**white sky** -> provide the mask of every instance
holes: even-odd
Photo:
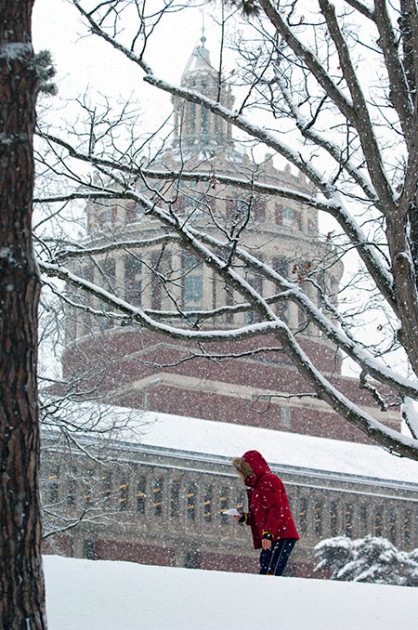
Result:
[[[86,36],[87,30],[74,6],[67,0],[36,0],[33,16],[33,38],[35,50],[48,49],[52,54],[57,73],[55,81],[59,90],[58,99],[75,99],[88,90],[117,98],[129,99],[133,93],[135,99],[141,102],[141,109],[148,120],[158,121],[171,112],[171,105],[169,96],[143,82],[143,74],[141,70],[97,36]],[[178,82],[194,48],[201,36],[202,17],[200,12],[196,9],[188,11],[189,19],[185,19],[184,13],[170,15],[167,24],[163,21],[156,30],[157,39],[146,57],[158,73]],[[204,27],[207,31],[208,18]]]

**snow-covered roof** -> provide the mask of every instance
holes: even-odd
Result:
[[[231,459],[253,449],[259,450],[273,468],[288,468],[298,471],[354,476],[374,480],[415,484],[418,491],[418,462],[390,454],[381,447],[260,428],[244,425],[212,421],[195,418],[114,406],[80,403],[59,411],[68,422],[72,419],[87,432],[90,424],[96,427],[98,415],[101,425],[118,427],[117,439],[122,443],[136,447],[164,449],[196,457],[210,456]]]
[[[418,483],[418,462],[391,455],[381,447],[291,433],[242,425],[219,422],[159,413],[147,412],[143,417],[146,423],[141,431],[143,444],[181,450],[197,453],[223,456],[231,458],[242,455],[245,451],[255,449],[260,451],[271,465],[299,468],[386,480]]]

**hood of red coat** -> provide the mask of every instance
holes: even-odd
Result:
[[[262,457],[261,453],[255,450],[251,450],[246,452],[243,456],[243,458],[252,468],[254,472],[254,477],[250,477],[245,479],[246,485],[254,486],[257,481],[262,474],[269,473],[271,472],[270,468],[263,456]]]

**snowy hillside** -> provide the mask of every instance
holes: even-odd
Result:
[[[131,563],[67,559],[54,556],[45,556],[49,630],[221,630],[227,627],[242,630],[350,630],[391,630],[398,628],[408,630],[416,627],[416,607],[418,591],[412,588],[285,578],[270,578],[264,576],[138,565]]]

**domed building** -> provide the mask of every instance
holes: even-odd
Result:
[[[76,372],[84,387],[102,396],[111,404],[314,435],[363,442],[364,436],[311,394],[311,390],[274,339],[248,340],[232,344],[213,342],[201,347],[191,341],[177,341],[119,318],[109,310],[104,318],[92,318],[90,312],[70,309],[67,320],[67,343],[63,361],[66,376]],[[238,240],[242,247],[291,281],[302,284],[310,297],[319,307],[322,288],[336,303],[342,271],[331,244],[319,234],[317,211],[296,201],[297,193],[316,194],[302,174],[292,172],[289,165],[279,171],[270,155],[258,163],[236,147],[230,123],[199,105],[173,97],[174,124],[173,139],[143,171],[136,183],[158,205],[174,211],[179,219],[210,234]],[[103,200],[87,204],[87,237],[83,245],[104,252],[78,262],[84,276],[125,300],[153,313],[163,311],[164,321],[204,329],[206,325],[199,311],[217,311],[216,326],[220,329],[257,322],[257,312],[236,309],[244,300],[200,259],[176,245],[140,204],[127,200]],[[341,376],[341,357],[337,349],[311,326],[298,306],[281,294],[272,281],[243,265],[238,271],[255,288],[272,299],[273,307],[295,334],[315,364],[339,388],[364,407],[371,405],[368,392],[359,389],[355,380]],[[203,92],[231,108],[234,100],[230,88],[211,65],[204,37],[192,54],[182,78],[182,85]],[[287,199],[262,192],[265,185],[290,189],[294,193]],[[399,427],[399,413],[385,413],[381,420]],[[123,241],[132,245],[112,250],[112,243]],[[100,302],[91,300],[85,305],[103,311]],[[237,184],[237,178],[247,181],[245,188]]]

